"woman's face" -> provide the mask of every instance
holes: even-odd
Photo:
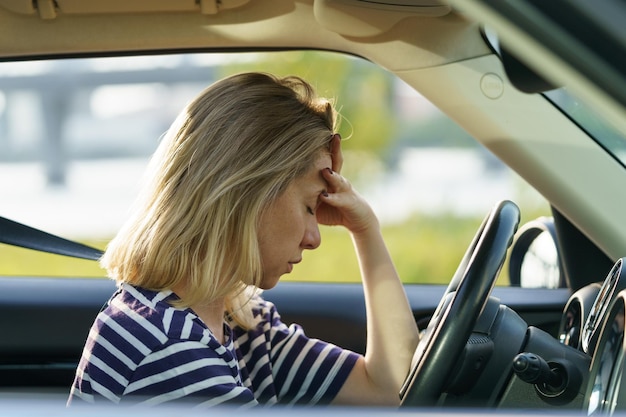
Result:
[[[260,287],[264,289],[269,289],[275,286],[282,275],[291,272],[294,266],[302,260],[302,254],[305,249],[315,249],[321,244],[321,238],[315,212],[319,203],[319,196],[328,187],[322,176],[321,171],[332,166],[331,155],[325,154],[318,157],[312,168],[303,176],[293,181],[287,188],[268,208],[261,217],[258,235],[263,274]]]

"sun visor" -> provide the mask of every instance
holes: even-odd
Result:
[[[412,17],[439,17],[450,13],[451,8],[438,0],[314,0],[314,12],[316,20],[327,29],[345,36],[360,37],[371,37],[385,33],[402,20]]]
[[[0,0],[0,7],[19,14],[36,15],[43,19],[52,19],[61,14],[97,14],[120,13],[161,12],[194,12],[211,15],[224,10],[240,7],[246,4],[251,0]]]

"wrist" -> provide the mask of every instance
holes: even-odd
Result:
[[[349,230],[353,238],[358,241],[362,240],[366,240],[370,239],[374,237],[382,237],[382,233],[378,219],[374,216],[373,218],[362,224],[352,228]]]

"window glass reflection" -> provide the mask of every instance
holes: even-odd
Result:
[[[530,245],[521,265],[520,278],[521,286],[527,288],[558,288],[560,280],[560,273],[558,265],[558,254],[557,249],[549,232],[545,231],[538,235]]]

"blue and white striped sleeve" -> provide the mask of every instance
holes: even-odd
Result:
[[[270,326],[270,336],[272,371],[277,390],[279,402],[291,404],[304,404],[309,405],[330,403],[340,390],[360,355],[326,342],[306,336],[302,328],[295,324],[288,326],[283,323],[274,305],[268,302],[263,309],[264,318]]]

